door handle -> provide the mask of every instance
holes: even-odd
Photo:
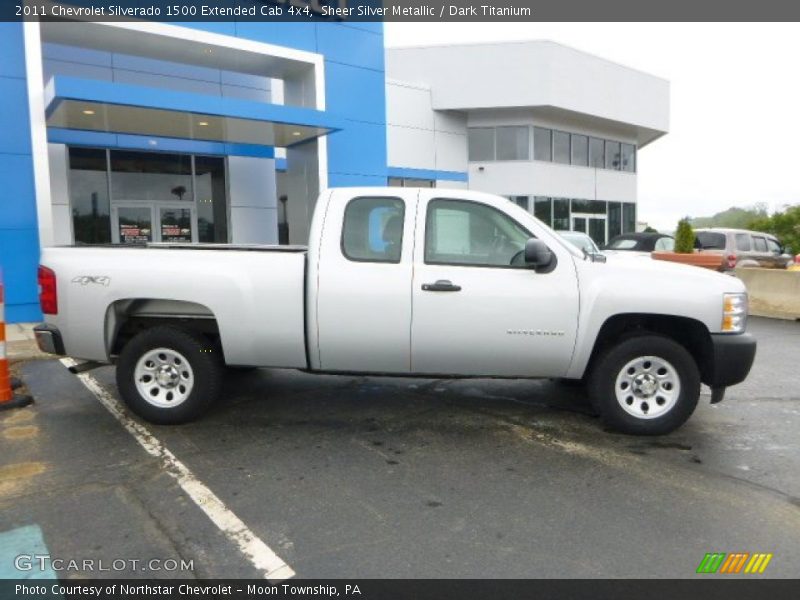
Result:
[[[434,283],[422,284],[422,291],[443,292],[459,292],[462,288],[458,285],[454,285],[451,281],[447,280],[438,280]]]

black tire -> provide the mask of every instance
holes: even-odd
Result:
[[[686,422],[695,410],[700,394],[700,375],[696,362],[685,348],[671,339],[660,335],[649,334],[626,338],[605,351],[594,364],[588,382],[588,392],[594,408],[608,426],[619,432],[635,435],[662,435],[672,432]],[[627,368],[631,362],[642,358],[641,367],[636,367],[637,376],[647,377],[645,357],[653,357],[668,364],[658,363],[649,368],[671,367],[663,382],[655,383],[657,391],[675,385],[667,381],[678,380],[680,392],[667,396],[667,401],[660,391],[653,392],[652,397],[639,393],[639,389],[628,381],[632,376]],[[638,416],[630,413],[651,410],[650,416]],[[652,379],[658,381],[654,371]],[[656,404],[657,398],[663,407]],[[617,390],[618,377],[621,381]],[[623,409],[623,402],[629,406]]]
[[[169,326],[158,326],[146,330],[133,337],[124,347],[118,358],[116,373],[117,386],[123,399],[132,412],[144,419],[155,424],[181,424],[197,419],[207,410],[220,393],[223,373],[222,362],[216,347],[200,334]],[[192,375],[192,386],[186,388],[188,395],[175,406],[158,406],[139,391],[136,379],[136,368],[140,360],[154,350],[163,348],[176,353],[186,361],[191,369],[186,371]]]

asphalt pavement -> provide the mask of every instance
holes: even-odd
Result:
[[[729,390],[725,402],[711,407],[706,393],[692,419],[676,433],[658,438],[638,438],[607,432],[589,409],[582,391],[553,381],[441,380],[318,376],[282,370],[259,370],[230,377],[221,401],[199,422],[177,427],[145,426],[147,431],[302,578],[693,577],[706,552],[766,552],[774,555],[762,577],[796,577],[800,568],[800,323],[753,318],[749,326],[760,342],[756,363],[748,381]],[[62,577],[259,577],[261,573],[168,471],[163,459],[148,453],[92,393],[56,359],[22,364],[21,373],[36,402],[32,407],[0,414],[0,554],[26,552],[25,543],[3,541],[2,531],[38,531],[51,556],[87,560],[173,559],[191,564],[186,569],[153,571],[134,566],[102,573],[80,567],[58,573]],[[116,395],[113,367],[90,372],[103,388]]]

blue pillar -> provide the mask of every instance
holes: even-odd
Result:
[[[6,322],[28,322],[41,320],[37,294],[36,271],[39,259],[38,230],[25,61],[25,55],[22,23],[0,23],[0,126],[0,263],[4,274]]]

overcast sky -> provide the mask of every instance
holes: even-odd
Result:
[[[673,229],[680,216],[706,216],[733,206],[746,206],[765,201],[772,211],[800,201],[800,24],[692,24],[516,23],[414,24],[386,23],[385,28],[386,46],[513,40],[550,39],[667,79],[671,82],[670,133],[641,150],[639,168],[639,218],[658,228]]]

